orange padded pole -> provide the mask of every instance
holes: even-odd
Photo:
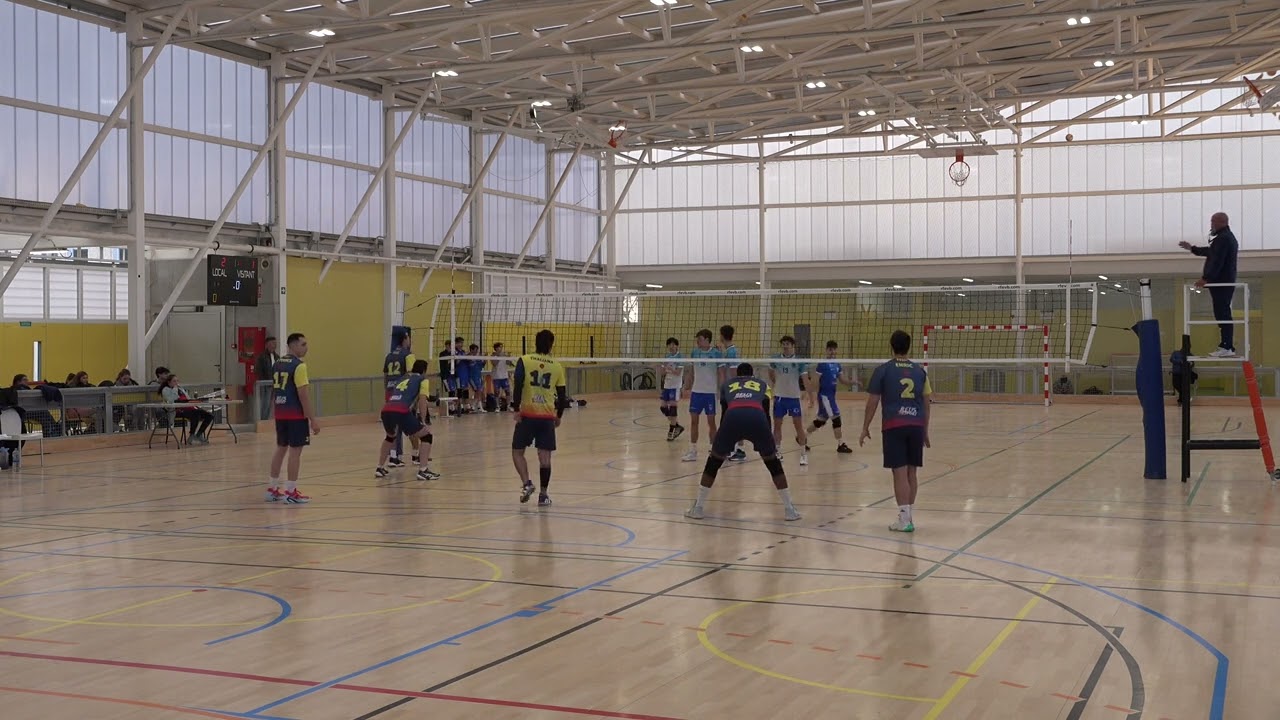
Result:
[[[1243,361],[1243,369],[1253,411],[1255,424],[1265,465],[1268,473],[1275,477],[1275,465],[1273,453],[1269,439],[1269,435],[1254,366],[1248,361]]]

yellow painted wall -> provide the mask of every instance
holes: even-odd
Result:
[[[388,343],[383,316],[383,271],[380,265],[368,264],[334,263],[322,284],[319,280],[322,261],[291,257],[287,261],[287,304],[289,333],[300,332],[307,336],[309,344],[308,367],[312,377],[358,377],[378,374]]]
[[[34,321],[31,327],[20,327],[17,322],[0,323],[0,382],[6,387],[16,373],[32,374],[33,342],[42,341],[44,379],[57,382],[64,381],[68,373],[86,371],[94,385],[105,380],[114,380],[118,372],[127,365],[128,325],[116,323],[66,323]]]

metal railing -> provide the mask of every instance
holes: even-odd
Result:
[[[62,398],[60,402],[48,402],[40,390],[23,390],[18,392],[19,405],[25,413],[27,428],[41,432],[49,439],[86,435],[112,435],[148,432],[162,419],[155,409],[138,407],[143,404],[162,402],[157,384],[136,386],[113,386],[86,388],[59,388]],[[232,423],[246,422],[248,417],[245,410],[233,407],[214,409],[215,422],[222,423],[221,413],[228,412]],[[223,389],[222,385],[184,385],[195,397]]]

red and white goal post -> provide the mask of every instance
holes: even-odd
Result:
[[[922,365],[927,369],[929,362],[930,335],[943,331],[980,332],[994,331],[999,332],[1029,332],[1040,331],[1042,335],[1043,399],[1045,407],[1049,407],[1051,403],[1050,346],[1050,325],[978,324],[941,324],[923,326],[922,339]],[[973,363],[983,363],[998,362],[1023,364],[1030,361],[1023,359],[1014,359],[986,360],[973,359]],[[948,359],[950,363],[966,362],[964,360]]]

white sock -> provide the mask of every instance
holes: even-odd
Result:
[[[701,507],[704,505],[705,501],[709,494],[711,488],[699,485],[698,490],[697,498],[695,502],[695,506]]]
[[[285,492],[290,493],[296,491],[296,481],[288,480],[290,481],[286,481],[286,485]]]
[[[899,505],[899,522],[905,525],[911,522],[911,505]]]
[[[785,507],[792,507],[793,504],[789,488],[778,489],[779,496],[782,500]]]
[[[278,478],[272,477],[269,480],[268,489],[273,489],[278,488],[280,483]]]
[[[697,448],[697,447],[696,443],[691,442],[689,446],[689,450],[692,452],[696,452]]]

